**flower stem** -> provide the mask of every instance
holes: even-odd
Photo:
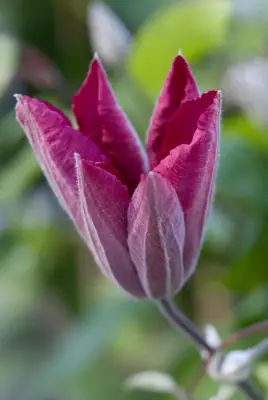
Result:
[[[222,349],[234,343],[238,340],[253,334],[261,332],[263,330],[268,328],[268,322],[267,320],[255,324],[241,330],[235,333],[224,340],[221,345],[221,349]]]
[[[216,349],[209,345],[199,332],[194,324],[177,308],[171,300],[163,299],[158,302],[159,308],[162,314],[175,326],[183,331],[186,335],[192,339],[199,350],[204,350],[208,351],[211,356]]]
[[[199,350],[205,350],[208,352],[208,356],[212,356],[218,349],[211,347],[198,331],[196,326],[181,312],[171,300],[167,299],[163,299],[158,302],[158,306],[162,314],[169,320],[171,324],[183,331],[188,337],[190,337]],[[248,382],[241,382],[237,384],[237,388],[243,393],[244,393],[247,398],[251,400],[263,400],[264,398],[260,393],[255,391]]]
[[[264,399],[262,395],[258,392],[256,392],[248,382],[242,382],[237,385],[241,392],[242,392],[246,395],[248,399],[255,400],[262,400]]]

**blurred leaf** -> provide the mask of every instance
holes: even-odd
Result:
[[[224,43],[226,37],[231,10],[231,2],[228,0],[218,0],[213,2],[206,0],[193,0],[188,2],[177,3],[161,9],[146,22],[138,34],[136,42],[133,47],[128,60],[128,67],[131,72],[143,89],[150,97],[155,98],[159,91],[173,59],[180,48],[188,60],[192,62],[207,54]]]
[[[228,49],[228,53],[232,55],[236,60],[238,55],[246,57],[252,58],[253,54],[257,54],[261,52],[264,45],[266,45],[267,35],[266,29],[263,27],[267,26],[267,20],[262,23],[258,20],[251,20],[250,23],[242,21],[239,21],[235,24],[233,24],[232,33],[227,40]]]
[[[268,138],[267,131],[263,128],[257,126],[254,122],[243,115],[233,117],[229,118],[224,122],[224,136],[232,138],[230,137],[238,136],[247,141],[255,147],[263,151],[268,151]]]
[[[40,175],[40,169],[39,169],[31,149],[29,146],[26,146],[17,154],[15,158],[11,160],[7,166],[0,172],[0,202],[5,202],[11,199],[19,196],[24,190],[28,188],[31,183]]]
[[[106,2],[118,15],[130,30],[134,31],[149,17],[158,9],[162,6],[173,3],[179,0],[142,0],[142,7],[137,7],[137,3],[130,1],[106,0]]]
[[[17,41],[12,37],[6,34],[1,33],[0,36],[0,52],[1,56],[0,71],[0,96],[2,96],[4,91],[5,91],[15,75],[18,67],[19,55],[19,45]]]
[[[263,222],[263,227],[256,239],[254,245],[250,250],[233,265],[228,270],[224,275],[223,282],[231,289],[237,291],[249,291],[258,288],[264,287],[268,280],[268,271],[267,267],[268,251],[267,242],[268,244],[268,222],[267,218]]]
[[[145,371],[134,375],[128,378],[125,382],[125,387],[129,390],[136,390],[149,391],[173,395],[183,400],[184,396],[184,392],[180,390],[177,384],[174,379],[170,376],[166,374],[156,371]]]
[[[133,316],[133,313],[139,309],[133,300],[113,300],[109,299],[95,306],[92,312],[72,326],[61,339],[57,348],[51,358],[46,361],[41,369],[33,380],[33,391],[28,399],[34,399],[40,395],[48,394],[59,388],[62,384],[67,382],[69,377],[80,371],[88,365],[92,365],[101,354],[106,350],[106,346],[111,342],[117,328],[124,318]]]
[[[221,149],[219,163],[219,169],[217,183],[217,196],[224,202],[230,203],[234,202],[238,204],[240,209],[242,207],[258,211],[266,209],[268,205],[267,190],[267,174],[263,172],[267,170],[267,158],[263,155],[255,148],[244,142],[237,137],[227,139],[223,138],[221,142]]]
[[[261,362],[256,368],[256,372],[255,374],[260,383],[262,384],[264,388],[268,391],[268,363],[266,362]]]
[[[246,296],[239,299],[235,306],[235,311],[236,315],[240,321],[250,320],[254,321],[258,320],[262,320],[264,314],[265,315],[267,308],[267,293],[263,291],[256,290],[246,294]]]

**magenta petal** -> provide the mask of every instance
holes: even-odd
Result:
[[[176,192],[169,182],[158,174],[150,172],[148,176],[142,180],[133,195],[128,212],[128,244],[131,257],[136,267],[139,276],[147,296],[151,298],[159,298],[169,296],[173,294],[183,285],[183,269],[182,258],[185,232],[184,223],[184,216]]]
[[[84,238],[102,272],[111,280],[122,288],[127,292],[137,297],[144,297],[145,295],[140,283],[137,273],[129,255],[127,244],[127,211],[130,199],[127,187],[119,182],[117,178],[105,170],[93,164],[90,164],[81,159],[80,155],[76,154],[75,157],[77,180],[81,211],[82,211],[85,234]]]
[[[88,136],[98,144],[110,158],[113,165],[121,173],[127,186],[133,191],[138,184],[141,174],[147,172],[147,161],[146,156],[139,139],[135,131],[123,111],[118,104],[107,77],[98,59],[94,59],[87,77],[80,90],[73,100],[73,112],[76,117],[81,132]]]
[[[205,113],[208,108],[213,102],[218,91],[211,90],[210,92],[204,93],[199,97],[197,99],[185,102],[177,111],[168,122],[166,128],[166,132],[162,142],[161,150],[162,158],[166,157],[172,149],[182,144],[190,144],[192,141],[201,115]]]
[[[171,69],[169,72],[158,100],[153,114],[148,132],[147,144],[147,148],[151,169],[153,169],[160,161],[163,157],[161,149],[166,132],[166,126],[169,120],[185,101],[191,100],[196,98],[200,95],[193,75],[187,62],[181,55],[178,55],[173,62]],[[177,132],[179,142],[180,139],[180,132]],[[183,140],[179,143],[183,143]]]
[[[159,173],[169,181],[176,191],[184,213],[186,234],[184,253],[184,266],[188,277],[193,270],[198,257],[205,223],[211,206],[217,163],[218,153],[219,131],[221,99],[219,92],[214,92],[214,96],[211,97],[211,101],[207,108],[199,118],[192,142],[189,144],[183,144],[175,148],[154,170]]]
[[[77,228],[81,232],[81,226],[79,212],[79,208],[77,205],[77,199],[76,179],[73,154],[78,151],[84,159],[95,161],[105,161],[106,159],[94,142],[82,135],[71,127],[69,120],[58,110],[54,107],[43,102],[26,96],[17,96],[16,114],[18,121],[22,126],[29,140],[35,154],[54,192],[58,198],[62,206],[73,220]]]

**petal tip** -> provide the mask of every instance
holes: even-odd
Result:
[[[25,95],[19,94],[15,94],[13,95],[16,100],[16,103],[15,108],[17,109],[18,106],[25,106],[30,103],[30,101],[33,99]]]
[[[98,73],[98,71],[103,69],[102,63],[100,58],[97,52],[95,52],[92,60],[90,64],[90,72],[88,73],[92,73],[94,72]]]
[[[215,90],[213,89],[203,93],[202,94],[199,99],[194,100],[197,102],[203,101],[207,102],[207,106],[209,107],[209,106],[218,104],[221,100],[222,96],[222,92],[219,90]]]
[[[23,95],[15,93],[14,95],[13,95],[17,102],[17,103],[21,103],[22,101]]]
[[[183,68],[190,71],[190,67],[188,62],[186,58],[184,56],[181,49],[180,48],[175,58],[174,59],[173,64],[173,68],[179,69]]]
[[[95,51],[93,55],[93,60],[95,60],[100,61],[100,59],[97,51]]]
[[[222,91],[218,90],[212,90],[209,92],[207,92],[212,94],[212,102],[211,100],[212,105],[216,106],[216,107],[220,108],[222,100]]]

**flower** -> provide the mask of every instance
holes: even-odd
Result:
[[[97,263],[104,274],[131,295],[155,299],[170,296],[179,290],[194,270],[199,254],[204,228],[211,205],[217,164],[220,109],[220,93],[213,90],[200,95],[190,68],[182,55],[178,55],[174,60],[153,113],[149,128],[146,147],[146,154],[133,128],[117,102],[102,66],[97,56],[93,61],[85,81],[73,100],[73,112],[79,128],[73,128],[70,121],[62,112],[46,102],[17,94],[16,116],[27,136],[51,187],[87,245],[92,252]]]
[[[217,395],[209,399],[212,400],[227,400],[232,397],[237,389],[236,385],[247,382],[252,375],[254,363],[262,357],[268,352],[268,339],[264,339],[254,346],[243,350],[235,350],[225,353],[223,350],[222,344],[224,344],[221,339],[217,331],[213,325],[208,325],[204,327],[204,335],[205,339],[209,345],[216,349],[216,350],[212,356],[206,351],[201,351],[201,357],[206,363],[206,369],[211,379],[220,383]]]

